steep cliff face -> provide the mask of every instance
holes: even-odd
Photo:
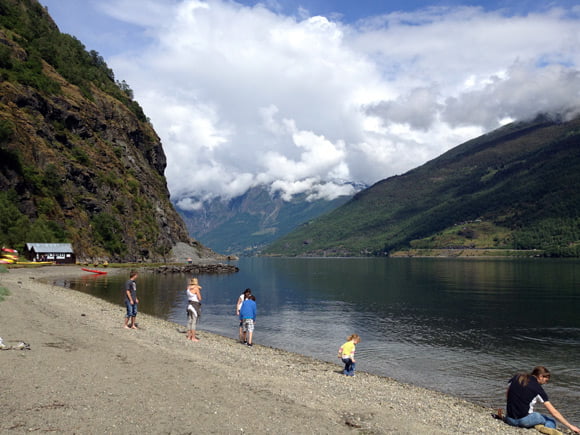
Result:
[[[2,22],[0,29],[0,179],[2,213],[0,227],[0,243],[17,245],[29,242],[72,241],[77,257],[128,261],[166,258],[174,246],[181,242],[192,246],[201,257],[213,254],[190,238],[183,222],[171,204],[164,174],[166,159],[160,140],[127,87],[115,82],[112,73],[96,53],[87,53],[76,39],[60,33],[44,9],[35,1],[2,0],[0,7]],[[80,50],[88,61],[78,67],[80,77],[74,84],[60,73],[66,73],[66,55],[74,56]],[[63,50],[50,46],[43,48],[42,42],[48,39],[54,46],[61,38],[74,49]],[[43,35],[37,35],[31,27],[44,26]]]

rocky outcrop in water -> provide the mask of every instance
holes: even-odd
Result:
[[[167,274],[172,273],[180,273],[193,275],[210,274],[233,273],[239,272],[239,268],[237,266],[233,265],[218,263],[212,264],[200,264],[178,265],[166,265],[155,268],[151,268],[150,270],[157,273]]]

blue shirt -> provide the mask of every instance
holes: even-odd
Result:
[[[251,319],[255,321],[256,317],[256,302],[250,299],[246,299],[242,304],[240,311],[240,319]]]

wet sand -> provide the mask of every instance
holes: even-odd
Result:
[[[142,314],[138,315],[138,331],[122,328],[125,309],[86,294],[51,285],[51,278],[83,275],[79,266],[50,266],[33,269],[12,269],[0,275],[0,284],[11,292],[0,305],[0,336],[9,347],[23,341],[30,345],[30,350],[0,350],[0,433],[52,432],[57,433],[115,433],[228,434],[251,433],[339,434],[343,433],[386,434],[533,434],[538,432],[510,427],[491,417],[492,410],[444,394],[397,382],[391,379],[361,372],[353,378],[340,375],[342,365],[319,361],[300,355],[258,345],[250,348],[230,339],[199,330],[200,343],[185,341],[185,327]],[[109,272],[128,274],[124,269]]]

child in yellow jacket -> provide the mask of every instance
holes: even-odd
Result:
[[[355,370],[356,362],[354,357],[356,345],[360,342],[360,338],[358,334],[352,334],[347,338],[347,342],[342,345],[339,349],[338,354],[338,358],[341,358],[345,366],[342,374],[349,376],[355,376]]]

